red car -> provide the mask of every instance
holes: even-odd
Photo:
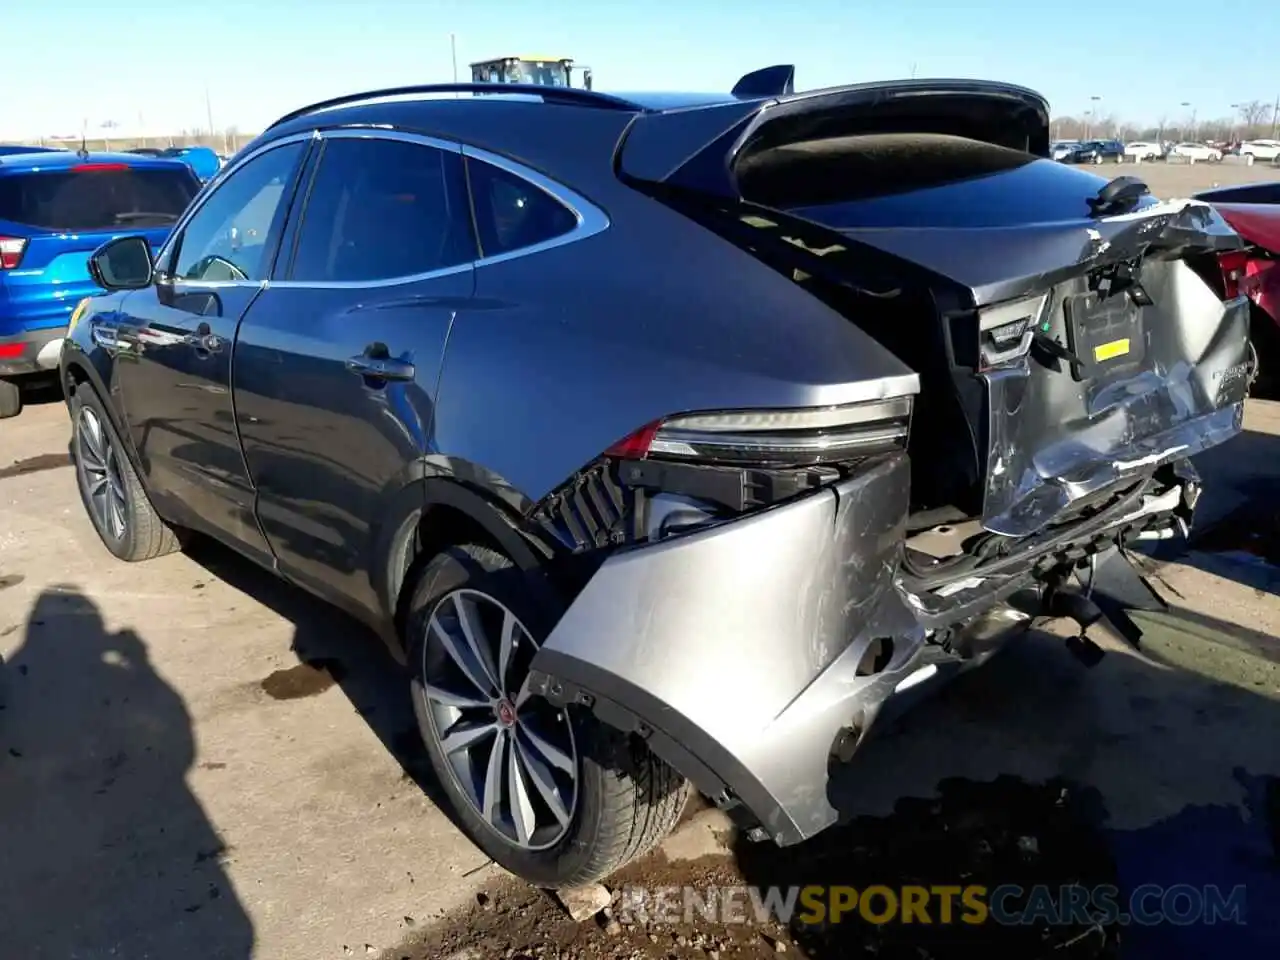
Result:
[[[1280,400],[1280,181],[1214,189],[1200,194],[1197,198],[1211,203],[1249,245],[1246,249],[1221,255],[1220,260],[1227,295],[1245,294],[1253,303],[1251,333],[1258,360],[1258,375],[1254,387],[1254,393]]]

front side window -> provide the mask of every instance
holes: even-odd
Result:
[[[412,277],[468,263],[477,256],[459,155],[415,142],[376,137],[340,137],[326,140],[303,217],[290,279],[302,283],[348,282],[361,283]]]
[[[557,199],[533,183],[495,165],[468,158],[468,171],[473,199],[482,257],[490,257],[515,251],[551,240],[570,232],[579,224],[576,214]]]
[[[186,225],[175,252],[173,272],[176,278],[194,281],[257,281],[265,279],[270,269],[268,251],[285,213],[286,193],[304,149],[303,143],[290,143],[271,149],[249,161],[218,186]]]

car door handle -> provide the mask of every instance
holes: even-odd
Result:
[[[201,322],[194,332],[183,337],[183,342],[193,347],[200,353],[214,353],[221,350],[223,343],[222,338],[212,333],[208,323]]]
[[[415,377],[415,368],[412,363],[387,357],[375,356],[365,354],[346,360],[347,370],[366,378],[385,381],[412,381]]]

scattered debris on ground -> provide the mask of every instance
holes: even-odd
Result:
[[[949,960],[982,951],[988,958],[1101,958],[1114,955],[1117,933],[1093,923],[998,925],[868,923],[853,915],[837,924],[782,923],[767,910],[756,912],[768,888],[827,886],[986,885],[1092,886],[1116,882],[1099,823],[1103,815],[1095,794],[1061,784],[1031,785],[1010,777],[988,783],[946,782],[937,798],[901,800],[894,814],[884,818],[865,817],[827,831],[814,841],[787,849],[733,838],[724,852],[681,861],[655,854],[607,880],[613,902],[587,922],[575,923],[552,895],[508,879],[480,895],[472,907],[432,928],[422,938],[384,955],[384,960],[775,960],[779,957],[830,960],[864,957],[882,960]],[[714,889],[757,892],[738,899],[737,923],[711,922],[695,914],[688,923],[678,901],[673,915],[656,915],[640,901],[676,887],[706,893]]]

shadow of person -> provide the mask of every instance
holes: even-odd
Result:
[[[254,941],[252,925],[221,865],[224,844],[184,780],[195,753],[192,722],[180,696],[152,669],[144,642],[132,630],[107,631],[97,606],[71,586],[42,592],[29,614],[23,643],[0,669],[0,942],[4,956],[34,958],[160,957],[249,958]]]
[[[1145,624],[1142,652],[1115,649],[1092,671],[1071,659],[1058,637],[1032,630],[984,668],[963,677],[866,743],[850,765],[834,770],[828,793],[843,822],[803,844],[785,848],[739,840],[733,845],[738,867],[747,882],[760,888],[821,885],[878,889],[865,917],[856,905],[835,924],[811,911],[791,926],[801,956],[821,960],[874,955],[883,960],[962,957],[1059,958],[1124,956],[1126,960],[1271,955],[1280,939],[1280,917],[1269,908],[1280,899],[1280,744],[1273,735],[1280,718],[1280,640],[1227,623],[1198,619],[1183,626],[1172,616]],[[900,911],[904,888],[954,887],[952,921],[943,923],[941,895],[930,897],[926,921]],[[961,906],[960,887],[1020,888],[986,918]],[[1075,909],[1068,898],[1078,890],[1092,897]],[[885,890],[898,898],[898,913],[890,912]]]

